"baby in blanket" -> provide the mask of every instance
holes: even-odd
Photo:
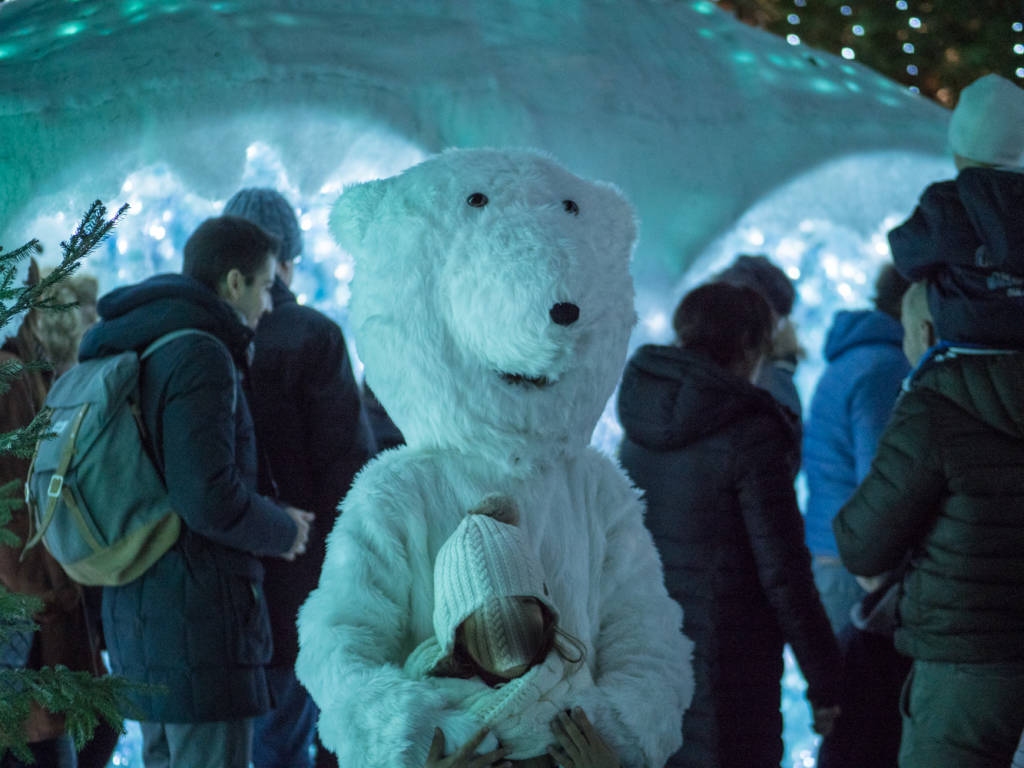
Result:
[[[433,683],[455,706],[475,714],[493,733],[507,758],[519,765],[539,768],[559,764],[585,767],[611,756],[604,744],[595,745],[594,754],[567,755],[563,748],[573,746],[572,731],[589,726],[581,712],[570,712],[581,691],[593,685],[581,643],[558,628],[558,610],[550,600],[542,568],[518,525],[518,510],[511,498],[494,494],[472,510],[441,547],[434,564],[434,636],[421,643],[405,661],[405,671],[412,676]],[[465,743],[472,735],[460,734],[456,740]],[[464,745],[448,743],[449,752]]]

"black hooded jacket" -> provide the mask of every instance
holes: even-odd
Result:
[[[929,280],[929,304],[938,337],[944,341],[1024,349],[1024,325],[1018,321],[1024,309],[1024,192],[1024,171],[972,167],[964,169],[955,179],[934,184],[925,189],[912,216],[888,234],[895,267],[910,281]]]
[[[266,572],[265,585],[274,640],[274,655],[270,666],[294,666],[298,651],[296,618],[299,607],[317,585],[326,550],[326,541],[338,514],[337,508],[356,474],[374,453],[374,444],[340,327],[323,313],[298,303],[289,288],[278,277],[272,286],[273,312],[263,317],[257,329],[250,383],[252,413],[259,443],[266,454],[280,500],[289,504],[315,513],[306,553],[292,562],[270,557],[264,561]]]
[[[645,494],[648,524],[664,563],[667,589],[684,608],[684,633],[695,642],[695,697],[683,720],[684,748],[669,761],[669,766],[736,767],[778,765],[782,757],[780,702],[783,644],[790,643],[808,682],[808,697],[816,707],[835,704],[840,666],[839,651],[813,582],[793,481],[797,470],[798,440],[792,418],[765,392],[719,367],[704,356],[676,346],[641,346],[627,365],[619,392],[618,411],[625,433],[620,455],[622,465]]]
[[[104,588],[103,609],[104,630],[114,672],[135,680],[164,686],[164,691],[148,690],[134,695],[142,719],[161,722],[197,722],[251,717],[266,711],[270,704],[263,668],[272,653],[265,597],[262,591],[262,566],[256,556],[285,553],[296,539],[295,523],[275,502],[256,493],[257,463],[252,423],[238,374],[245,371],[251,333],[232,309],[207,287],[184,275],[166,274],[106,294],[97,305],[102,320],[82,339],[81,360],[132,350],[139,352],[162,335],[184,328],[202,329],[220,340],[192,334],[168,342],[143,363],[140,375],[140,405],[155,455],[165,478],[173,507],[183,520],[183,532],[176,545],[138,579],[124,586]]]

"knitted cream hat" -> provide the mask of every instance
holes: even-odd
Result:
[[[542,567],[527,545],[526,539],[517,524],[518,513],[513,500],[505,496],[494,495],[485,498],[481,505],[469,513],[438,551],[434,567],[434,629],[444,657],[451,655],[457,629],[470,615],[479,611],[485,631],[474,638],[476,645],[489,659],[495,669],[507,669],[533,660],[534,647],[522,618],[522,609],[514,597],[533,597],[546,606],[557,620],[557,612],[548,597]]]
[[[950,122],[948,132],[950,148],[956,154],[968,159],[997,166],[1015,167],[1020,165],[1024,151],[1024,90],[1005,78],[995,74],[988,74],[976,80],[962,91]]]

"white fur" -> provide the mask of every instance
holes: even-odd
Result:
[[[467,511],[492,492],[510,495],[521,511],[521,527],[543,566],[564,629],[583,642],[593,686],[578,701],[627,766],[660,766],[680,744],[680,720],[692,692],[691,643],[681,634],[681,611],[665,592],[660,561],[642,519],[642,504],[621,470],[586,444],[624,363],[629,332],[635,319],[628,265],[635,233],[632,210],[613,186],[578,179],[544,156],[529,151],[449,150],[397,176],[347,189],[332,211],[332,231],[356,259],[351,315],[369,383],[407,439],[407,446],[380,456],[358,476],[329,541],[321,582],[300,611],[298,674],[321,708],[320,734],[344,765],[422,767],[435,725],[465,734],[481,724],[469,713],[454,709],[439,691],[402,671],[402,663],[432,633],[433,557]],[[580,320],[566,327],[551,322],[549,308],[562,301],[580,306]],[[500,372],[546,378],[553,383],[543,388],[507,382]],[[490,198],[485,208],[469,207],[465,199],[476,191]],[[579,216],[565,210],[564,199],[578,204]]]

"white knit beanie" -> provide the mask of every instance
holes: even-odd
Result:
[[[557,612],[549,599],[540,563],[530,550],[518,523],[518,514],[514,502],[508,496],[488,496],[479,507],[469,513],[438,551],[434,567],[434,629],[444,657],[449,656],[453,648],[456,630],[471,614],[481,610],[485,632],[475,640],[484,645],[488,655],[498,668],[508,668],[529,661],[531,644],[514,597],[533,597],[546,606],[557,620]]]
[[[950,147],[954,153],[970,160],[1002,167],[1016,167],[1021,165],[1024,148],[1024,89],[994,73],[982,77],[963,89],[949,125],[948,135]]]

